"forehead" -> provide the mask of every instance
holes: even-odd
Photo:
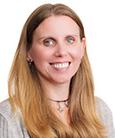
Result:
[[[69,33],[70,35],[70,33],[75,34],[79,34],[79,27],[75,21],[71,18],[67,16],[51,16],[46,19],[36,28],[35,33],[35,34],[40,35],[58,35],[62,36],[60,35],[65,35]]]

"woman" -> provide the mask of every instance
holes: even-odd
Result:
[[[0,106],[0,134],[1,138],[62,138],[106,138],[104,137],[113,138],[114,136],[114,131],[111,118],[111,113],[109,109],[103,101],[98,98],[94,98],[94,92],[92,76],[89,61],[87,56],[86,47],[86,40],[84,30],[82,23],[79,18],[74,11],[65,5],[61,4],[46,4],[37,8],[30,16],[26,22],[22,31],[22,32],[11,70],[8,84],[9,92],[9,100],[4,101]]]

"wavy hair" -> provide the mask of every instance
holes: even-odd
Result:
[[[80,65],[78,70],[71,80],[70,87],[70,100],[69,107],[70,125],[68,129],[54,114],[50,108],[49,104],[47,100],[42,91],[42,87],[41,87],[39,79],[39,75],[37,75],[37,71],[33,62],[30,67],[27,61],[27,53],[30,48],[32,44],[33,34],[36,28],[47,18],[53,15],[58,16],[62,15],[67,16],[73,19],[79,27],[80,33],[80,39],[85,38],[84,28],[80,19],[76,13],[72,9],[65,5],[61,4],[44,4],[39,7],[30,15],[25,24],[23,28],[17,49],[15,55],[9,76],[8,84],[9,96],[10,101],[15,113],[18,108],[20,110],[22,118],[23,118],[24,124],[31,138],[52,138],[56,137],[61,138],[105,138],[104,127],[97,115],[96,110],[93,81],[92,76],[90,65],[87,54],[86,49]]]

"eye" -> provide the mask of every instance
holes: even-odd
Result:
[[[56,41],[52,38],[48,38],[44,40],[43,41],[44,46],[48,46],[47,47],[51,46],[55,46],[56,45]]]
[[[74,44],[76,41],[75,37],[73,36],[67,36],[66,39],[67,44]]]

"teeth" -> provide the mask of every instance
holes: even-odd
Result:
[[[64,63],[57,63],[52,65],[56,68],[66,68],[70,65],[69,64],[68,62]]]

